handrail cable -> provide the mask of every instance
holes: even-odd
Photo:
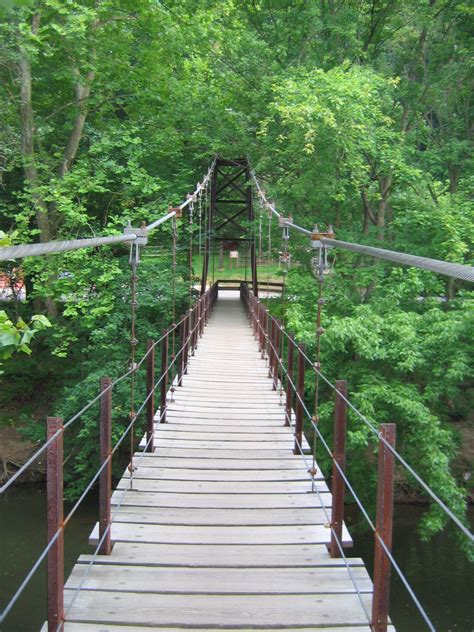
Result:
[[[113,520],[121,507],[127,493],[131,489],[126,486],[112,514],[111,519],[98,542],[91,559],[86,566],[86,570],[81,579],[76,589],[69,605],[65,613],[65,619],[66,619],[72,608],[78,595],[82,588],[90,573],[99,553],[101,547],[112,527]],[[151,434],[145,446],[136,463],[136,467],[138,468],[153,438]],[[165,409],[159,419],[158,423],[160,423],[166,413]],[[57,632],[60,632],[60,628],[63,623],[58,624]]]
[[[415,267],[462,280],[470,282],[474,282],[474,267],[468,265],[460,264],[389,250],[325,237],[321,237],[320,241],[326,246],[336,247],[379,259],[383,259],[400,264]],[[287,226],[296,230],[301,233],[311,237],[312,231],[308,230],[289,220],[282,217],[276,209],[274,204],[270,203],[259,184],[255,173],[252,169],[251,175],[263,204]]]
[[[62,432],[68,428],[100,399],[103,395],[113,388],[119,383],[133,373],[137,371],[151,352],[166,336],[172,330],[168,330],[168,332],[161,336],[146,352],[136,365],[120,376],[90,401],[81,409],[76,413],[63,425],[63,429],[56,432],[11,476],[5,484],[0,487],[0,495],[4,493],[32,464]],[[175,326],[178,327],[186,317],[185,314]]]
[[[352,583],[355,589],[365,615],[369,624],[371,623],[371,619],[361,595],[360,590],[353,575],[351,567],[343,549],[342,543],[339,538],[332,525],[330,516],[327,511],[327,506],[326,506],[321,493],[318,489],[317,485],[313,485],[314,481],[314,476],[310,474],[310,476],[312,483],[312,492],[316,494],[323,510],[326,520],[331,532],[334,536],[340,553],[350,577]],[[300,456],[303,456],[303,449],[299,440],[295,433],[294,437],[300,450]],[[308,474],[311,472],[308,469]]]
[[[299,351],[311,367],[336,394],[340,396],[356,415],[361,419],[392,453],[395,457],[415,479],[452,520],[463,533],[472,541],[474,541],[474,536],[469,530],[452,511],[438,496],[394,447],[389,444],[370,420],[362,413],[357,408],[344,394],[340,392],[334,384],[319,370],[301,347],[295,343]],[[282,330],[285,336],[289,337],[288,333],[283,329]],[[273,315],[269,314],[270,318],[274,319]]]
[[[435,628],[425,610],[421,604],[405,576],[395,560],[392,554],[381,537],[378,533],[373,522],[368,514],[354,489],[347,478],[345,473],[335,459],[333,454],[316,424],[312,421],[312,416],[303,399],[300,395],[294,383],[282,361],[277,356],[277,360],[285,373],[291,385],[297,399],[300,403],[309,421],[317,433],[320,440],[344,481],[364,517],[368,523],[381,545],[400,578],[422,617],[425,621],[431,632],[435,632]],[[294,436],[301,453],[301,455],[304,459],[303,449],[295,433]],[[269,344],[275,353],[277,349],[269,339]],[[314,474],[310,474],[313,481],[314,479]],[[260,323],[257,324],[261,327]]]
[[[171,368],[175,363],[190,340],[192,335],[204,317],[204,313],[196,321],[196,325],[192,329],[176,355],[155,384],[153,388],[144,400],[125,429],[113,448],[70,511],[59,528],[48,543],[5,608],[0,614],[0,623],[4,621],[14,605],[25,589],[38,568],[47,555],[51,548],[65,528],[78,508],[92,488],[102,472],[126,437],[128,433],[133,426],[149,400]],[[67,426],[63,426],[60,430],[51,437],[47,444],[48,445],[63,432]],[[96,400],[104,395],[108,390],[122,378],[120,378],[101,392]]]

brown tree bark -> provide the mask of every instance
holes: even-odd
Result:
[[[40,232],[40,241],[45,242],[51,240],[51,230],[49,222],[47,205],[42,198],[39,192],[39,181],[35,158],[34,139],[34,113],[32,103],[32,83],[31,66],[29,56],[23,45],[20,42],[20,54],[18,66],[18,75],[20,87],[21,145],[25,178],[32,192],[35,208],[36,221]],[[40,13],[35,13],[32,18],[31,30],[34,35],[38,33],[40,21]]]

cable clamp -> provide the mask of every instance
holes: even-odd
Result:
[[[179,205],[178,207],[169,207],[168,210],[169,213],[174,212],[175,212],[175,217],[178,219],[182,218],[182,209]]]
[[[123,234],[126,235],[134,234],[137,236],[135,241],[133,242],[135,245],[142,246],[147,245],[148,241],[148,233],[146,227],[134,228],[130,224],[124,228]]]

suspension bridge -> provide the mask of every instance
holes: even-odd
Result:
[[[48,632],[203,629],[372,630],[376,632],[392,629],[388,610],[391,572],[397,574],[420,612],[420,621],[430,630],[436,629],[391,552],[394,463],[404,468],[471,542],[474,536],[395,448],[395,424],[375,425],[348,400],[346,381],[330,382],[321,370],[319,355],[323,299],[322,292],[328,248],[340,248],[470,281],[474,280],[471,267],[336,240],[332,228],[307,230],[281,214],[269,200],[246,160],[215,159],[203,181],[185,201],[148,226],[125,228],[124,235],[0,248],[0,260],[31,256],[123,242],[130,245],[132,312],[130,369],[116,379],[102,378],[98,395],[68,421],[58,417],[47,418],[47,441],[0,489],[3,494],[41,454],[47,453],[48,543],[0,615],[3,623],[41,564],[47,562]],[[146,354],[137,359],[137,270],[149,233],[170,220],[173,225],[173,269],[176,270],[177,221],[188,210],[191,232],[189,259],[191,283],[193,262],[192,225],[199,225],[199,253],[203,252],[200,295],[187,312],[179,319],[173,306],[173,325],[157,340],[148,340]],[[257,276],[261,247],[261,230],[254,214],[254,188],[261,207],[277,220],[283,234],[282,264],[289,262],[288,243],[290,229],[304,234],[314,250],[320,288],[317,304],[316,357],[312,359],[258,297],[263,287]],[[95,405],[100,406],[100,467],[66,517],[63,508],[64,433]],[[345,473],[346,418],[348,409],[373,432],[378,450],[377,516],[373,522]],[[80,556],[70,575],[64,578],[64,534],[68,524],[92,487],[99,485],[98,522],[89,539],[94,551]],[[344,523],[344,498],[351,495],[374,533],[374,569],[366,569],[361,559],[350,556],[351,536]],[[209,282],[210,266],[215,266],[215,243],[221,258],[224,247],[246,249],[249,256],[249,278]],[[117,442],[112,446],[113,389],[124,380],[131,381],[132,405],[129,424]],[[318,428],[318,393],[321,380],[330,388],[335,399],[333,440],[329,444]],[[112,457],[131,435],[130,462],[118,484],[112,490]],[[145,368],[146,397],[135,410],[134,388]],[[331,458],[333,472],[322,472],[317,461],[316,446]],[[314,410],[310,410],[305,391],[309,380],[317,383]],[[145,419],[145,434],[135,443],[137,420]],[[267,279],[265,291],[286,290]],[[304,429],[310,429],[314,444],[309,446]]]

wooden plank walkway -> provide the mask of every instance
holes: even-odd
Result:
[[[127,470],[112,497],[113,511],[117,509],[112,530],[114,546],[111,556],[98,556],[79,593],[75,593],[92,557],[81,555],[65,586],[66,611],[73,600],[64,628],[65,632],[144,632],[153,628],[172,631],[190,628],[213,629],[280,629],[358,631],[370,629],[361,601],[370,613],[372,584],[361,559],[349,559],[352,574],[360,592],[358,596],[344,560],[330,558],[326,548],[330,535],[323,506],[331,507],[331,495],[323,479],[316,481],[317,493],[313,492],[304,459],[292,454],[293,442],[291,431],[283,426],[284,408],[270,382],[239,300],[227,292],[218,301],[195,356],[190,361],[189,370],[170,405],[166,424],[156,425],[154,453],[144,455],[134,476],[133,489],[124,493],[130,482]],[[350,545],[350,535],[344,530],[344,543]],[[97,526],[90,539],[97,542]]]

